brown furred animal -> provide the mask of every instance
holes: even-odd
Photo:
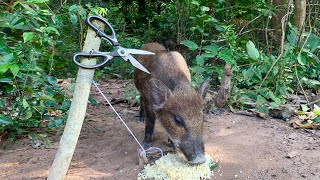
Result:
[[[145,129],[144,146],[149,147],[154,133],[155,119],[158,119],[168,134],[171,141],[175,148],[179,148],[184,154],[190,163],[197,164],[205,162],[204,153],[204,144],[202,139],[203,129],[203,121],[204,117],[203,112],[203,98],[208,81],[205,81],[199,88],[197,93],[191,86],[191,77],[186,63],[182,55],[177,52],[169,52],[161,44],[155,43],[150,43],[143,45],[142,50],[150,51],[155,53],[155,55],[139,56],[137,57],[138,61],[152,74],[145,73],[138,69],[135,69],[134,74],[134,82],[141,95],[140,102],[140,120],[145,120]]]

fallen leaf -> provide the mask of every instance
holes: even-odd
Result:
[[[307,122],[309,121],[301,120],[296,120],[292,122],[292,126],[295,128],[304,129],[320,129],[320,124],[312,123]]]

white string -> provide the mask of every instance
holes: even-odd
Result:
[[[110,102],[106,97],[104,94],[97,85],[95,81],[93,79],[92,83],[93,81],[93,84],[99,92],[107,102],[112,109],[116,114],[118,117],[122,122],[125,126],[129,132],[133,137],[136,141],[143,151],[145,151],[145,149],[143,147],[134,135],[133,133],[126,124],[122,118],[114,108]]]
[[[146,152],[149,151],[153,150],[157,150],[161,152],[161,157],[163,156],[163,152],[160,148],[156,147],[149,147],[146,151],[137,139],[133,133],[130,129],[126,124],[122,118],[115,109],[107,98],[101,90],[97,85],[95,81],[92,78],[92,82],[95,87],[106,101],[115,113],[117,116],[125,126],[129,132],[138,144],[143,151],[143,152],[146,156]]]

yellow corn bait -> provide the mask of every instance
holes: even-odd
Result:
[[[154,165],[149,164],[145,165],[143,170],[138,174],[138,180],[148,179],[163,180],[197,180],[208,179],[213,176],[213,172],[210,168],[216,166],[216,163],[213,163],[211,158],[207,155],[205,156],[206,162],[198,165],[190,165],[187,160],[182,153],[171,154],[169,153],[155,161]]]

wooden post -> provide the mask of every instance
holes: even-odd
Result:
[[[218,93],[217,98],[215,100],[215,105],[220,108],[223,108],[227,99],[228,99],[230,91],[231,80],[232,72],[232,68],[230,64],[226,63],[224,68],[224,72],[222,76],[221,82],[220,89]]]
[[[94,74],[94,69],[85,69],[79,68],[74,92],[72,102],[64,132],[61,138],[58,150],[57,152],[51,168],[49,171],[48,180],[63,180],[66,175],[74,152],[82,126],[85,117],[88,99]],[[91,28],[88,28],[87,35],[84,43],[83,52],[98,51],[101,43],[101,40]],[[83,59],[82,63],[86,65],[92,65],[96,64],[96,59]],[[93,21],[93,24],[103,30],[105,25],[97,21]]]

